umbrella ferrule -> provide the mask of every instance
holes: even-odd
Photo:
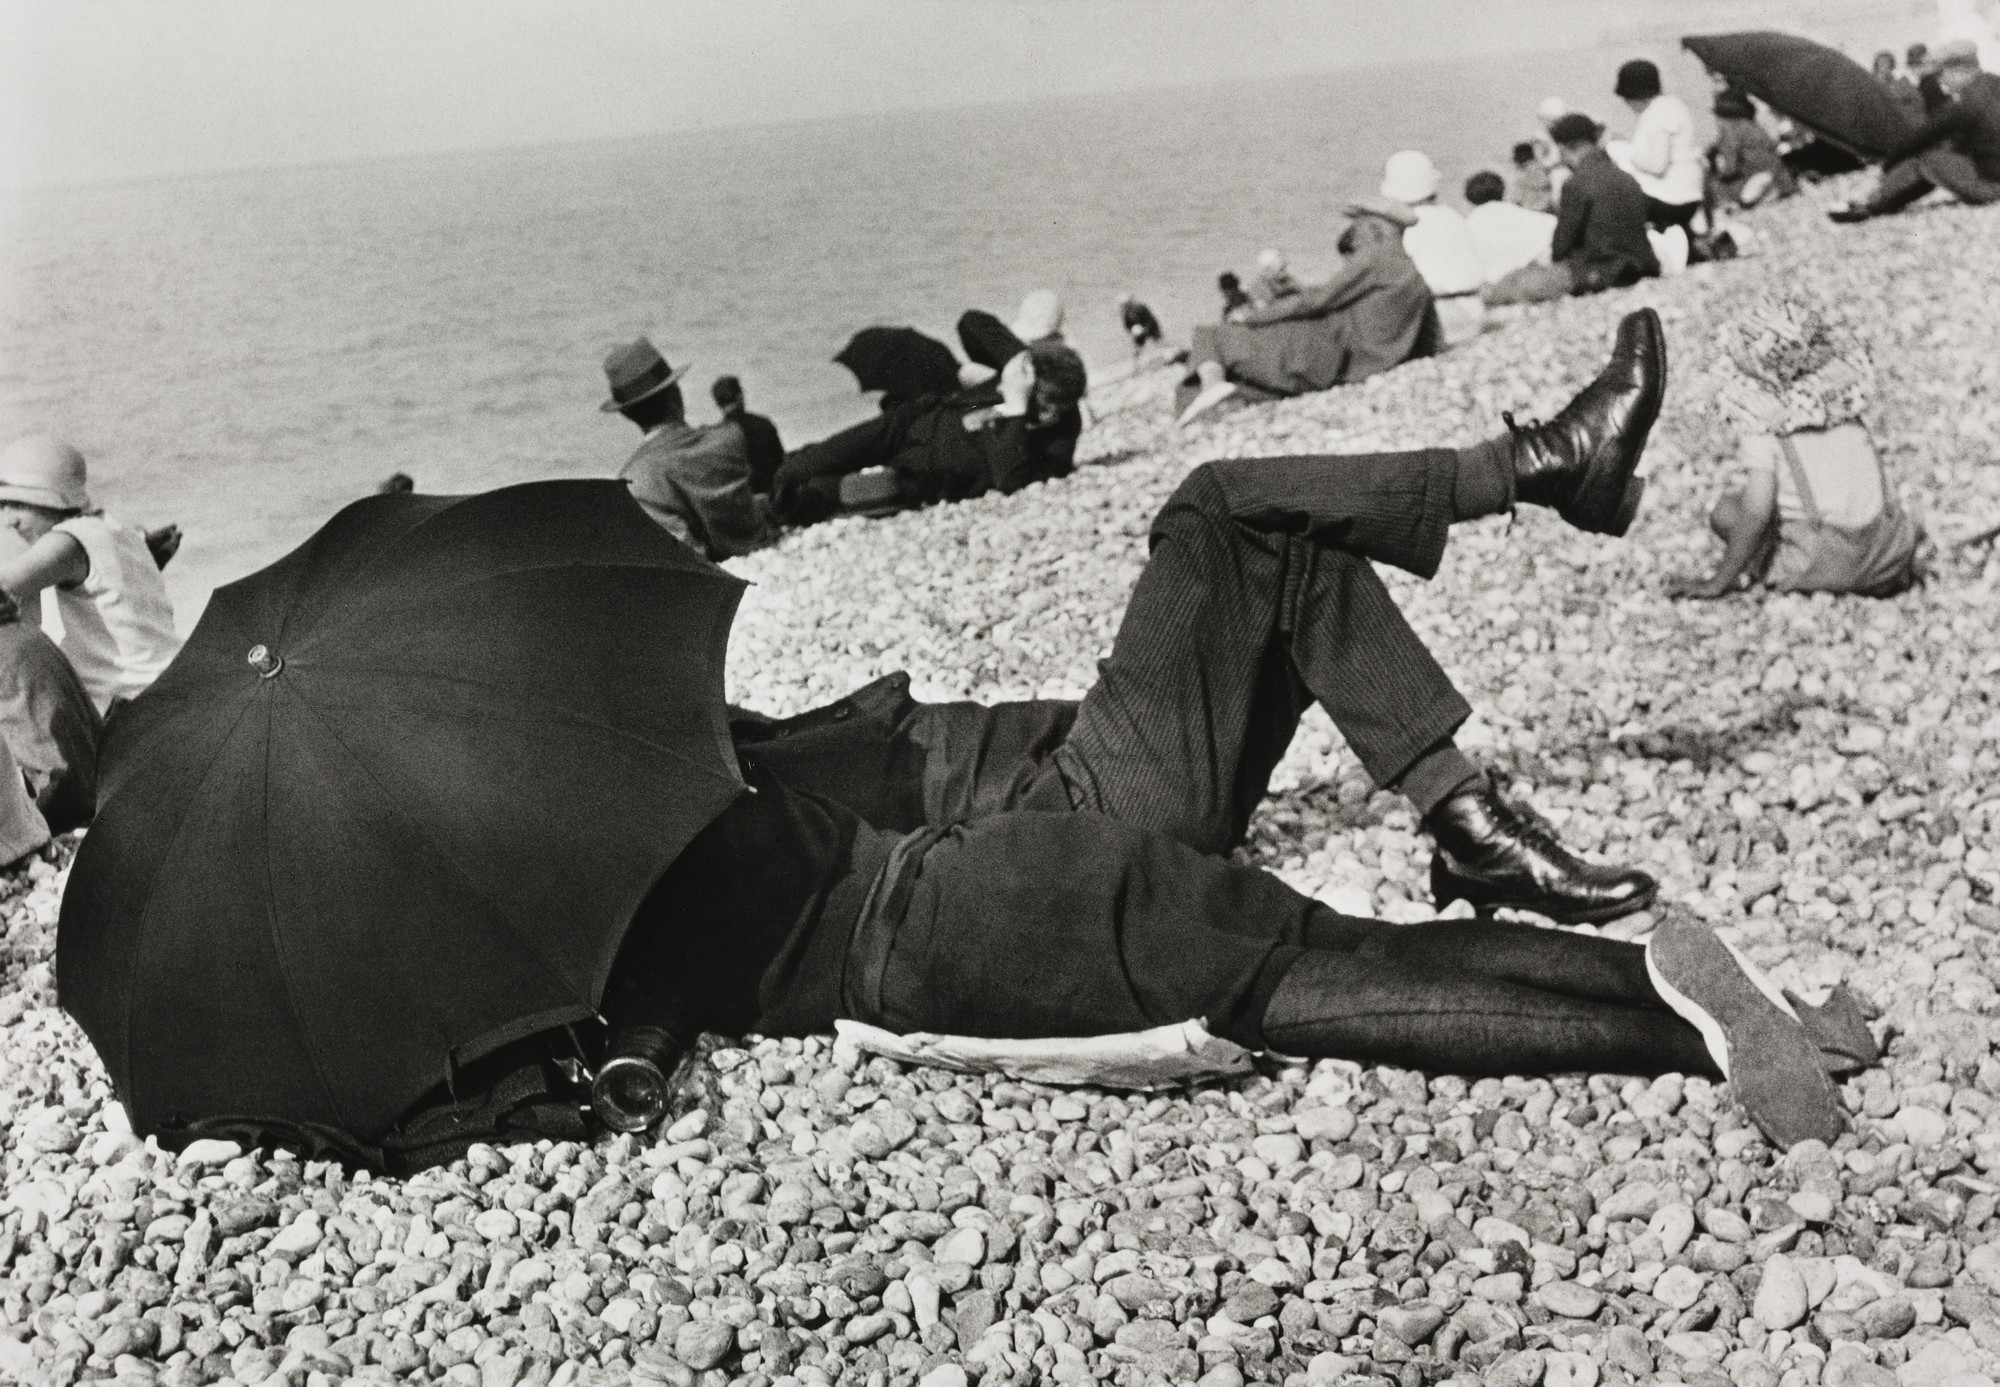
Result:
[[[284,666],[284,660],[261,643],[250,648],[246,660],[252,668],[256,670],[261,679],[271,679],[281,672]]]

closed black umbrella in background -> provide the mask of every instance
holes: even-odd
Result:
[[[372,1143],[456,1067],[533,1032],[593,1016],[631,913],[682,848],[743,790],[724,718],[722,658],[742,583],[685,549],[645,517],[618,482],[542,482],[469,497],[384,495],[353,503],[286,559],[216,593],[188,644],[158,684],[113,719],[101,755],[100,814],[81,847],[62,903],[57,963],[60,998],[96,1046],[137,1129],[172,1143],[194,1122],[261,1119]]]

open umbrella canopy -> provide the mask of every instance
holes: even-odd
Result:
[[[684,846],[742,791],[723,704],[723,650],[742,586],[651,523],[616,481],[534,483],[469,497],[378,495],[348,506],[302,547],[262,572],[218,590],[183,651],[155,686],[112,719],[101,754],[101,812],[78,853],[61,908],[57,965],[60,1000],[91,1037],[138,1129],[171,1143],[220,1120],[333,1133],[370,1144],[456,1067],[530,1033],[592,1016],[632,912]]]
[[[959,388],[957,359],[949,347],[913,328],[877,326],[861,329],[833,359],[853,372],[862,391],[883,390],[885,406],[929,395],[950,394]]]
[[[1916,121],[1869,71],[1838,51],[1794,35],[1767,31],[1684,37],[1683,45],[1706,66],[1799,124],[1865,158],[1881,158],[1917,129]]]

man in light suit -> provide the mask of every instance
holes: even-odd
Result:
[[[685,421],[683,396],[677,383],[688,367],[671,368],[650,341],[643,337],[608,354],[604,366],[611,393],[600,409],[622,414],[644,432],[645,439],[620,473],[641,506],[667,530],[712,560],[741,555],[774,541],[777,532],[765,502],[752,491],[750,469],[743,431],[732,426],[694,427]]]

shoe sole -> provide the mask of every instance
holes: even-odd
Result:
[[[1457,899],[1466,900],[1478,913],[1489,914],[1500,908],[1530,911],[1565,924],[1602,924],[1644,910],[1657,898],[1657,882],[1628,900],[1597,907],[1565,908],[1550,899],[1527,899],[1505,896],[1486,884],[1454,874],[1433,855],[1431,869],[1431,887],[1434,903],[1441,910]]]
[[[1654,388],[1641,403],[1627,425],[1624,441],[1629,450],[1617,467],[1573,502],[1565,516],[1577,528],[1614,537],[1624,537],[1635,517],[1645,488],[1645,480],[1633,476],[1664,399],[1667,373],[1664,331],[1657,313],[1649,308],[1640,312],[1641,329],[1659,366]],[[1616,504],[1607,504],[1615,487]]]
[[[1706,925],[1672,917],[1661,924],[1646,947],[1645,960],[1649,978],[1669,1008],[1696,1028],[1739,1102],[1762,1132],[1785,1149],[1811,1137],[1832,1143],[1843,1129],[1840,1103],[1817,1050],[1778,994]]]

